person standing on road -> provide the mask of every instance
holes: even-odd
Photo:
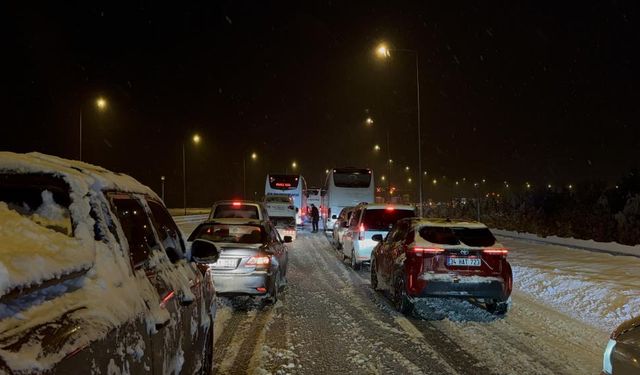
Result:
[[[311,206],[312,230],[313,233],[318,232],[319,215],[319,211],[317,207],[312,203]]]

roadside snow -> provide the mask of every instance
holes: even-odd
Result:
[[[514,288],[534,299],[566,314],[605,331],[610,332],[622,322],[640,313],[640,258],[629,256],[616,256],[605,253],[592,252],[553,245],[503,238],[502,242],[510,251],[509,257],[514,273]]]

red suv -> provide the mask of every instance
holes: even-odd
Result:
[[[398,221],[384,240],[380,234],[373,237],[378,243],[371,254],[371,285],[374,290],[385,289],[390,291],[397,309],[404,313],[409,313],[413,308],[414,299],[424,297],[449,297],[473,299],[484,303],[488,311],[495,314],[505,314],[508,309],[508,300],[512,290],[512,269],[506,258],[508,251],[500,245],[487,227],[481,223],[475,222],[444,219],[428,219],[411,218]]]

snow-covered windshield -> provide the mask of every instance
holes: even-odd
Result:
[[[196,229],[197,233],[194,233],[195,235],[190,236],[190,240],[199,239],[203,239],[215,242],[217,242],[251,244],[257,244],[265,242],[266,237],[264,229],[258,225],[248,225],[220,224],[214,223],[212,224],[205,224]]]
[[[493,246],[496,242],[495,238],[488,228],[475,228],[451,227],[425,226],[420,229],[419,233],[422,238],[434,244],[451,245],[458,245],[462,243],[468,246],[479,247]]]
[[[18,175],[0,175],[0,201],[6,203],[8,208],[44,227],[69,236],[73,236],[73,227],[69,210],[70,200],[68,193],[60,181],[56,181],[57,179],[40,176]],[[50,180],[51,184],[38,184],[35,182],[42,182],[43,179]]]

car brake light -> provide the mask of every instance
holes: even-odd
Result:
[[[443,248],[437,248],[417,247],[418,246],[410,248],[411,252],[417,256],[430,255],[434,255],[442,253],[445,251]]]
[[[241,206],[241,202],[232,202],[232,206],[237,207]]]
[[[264,257],[251,257],[245,264],[246,267],[251,267],[268,266],[270,263],[270,258],[266,256],[262,256]]]
[[[365,228],[364,224],[361,224],[359,228],[359,240],[364,240],[365,238]]]
[[[387,211],[393,211],[396,209],[392,206],[388,206],[384,209]]]
[[[503,248],[486,248],[488,249],[484,249],[483,252],[484,254],[493,255],[502,255],[506,256],[508,254],[508,250]]]

